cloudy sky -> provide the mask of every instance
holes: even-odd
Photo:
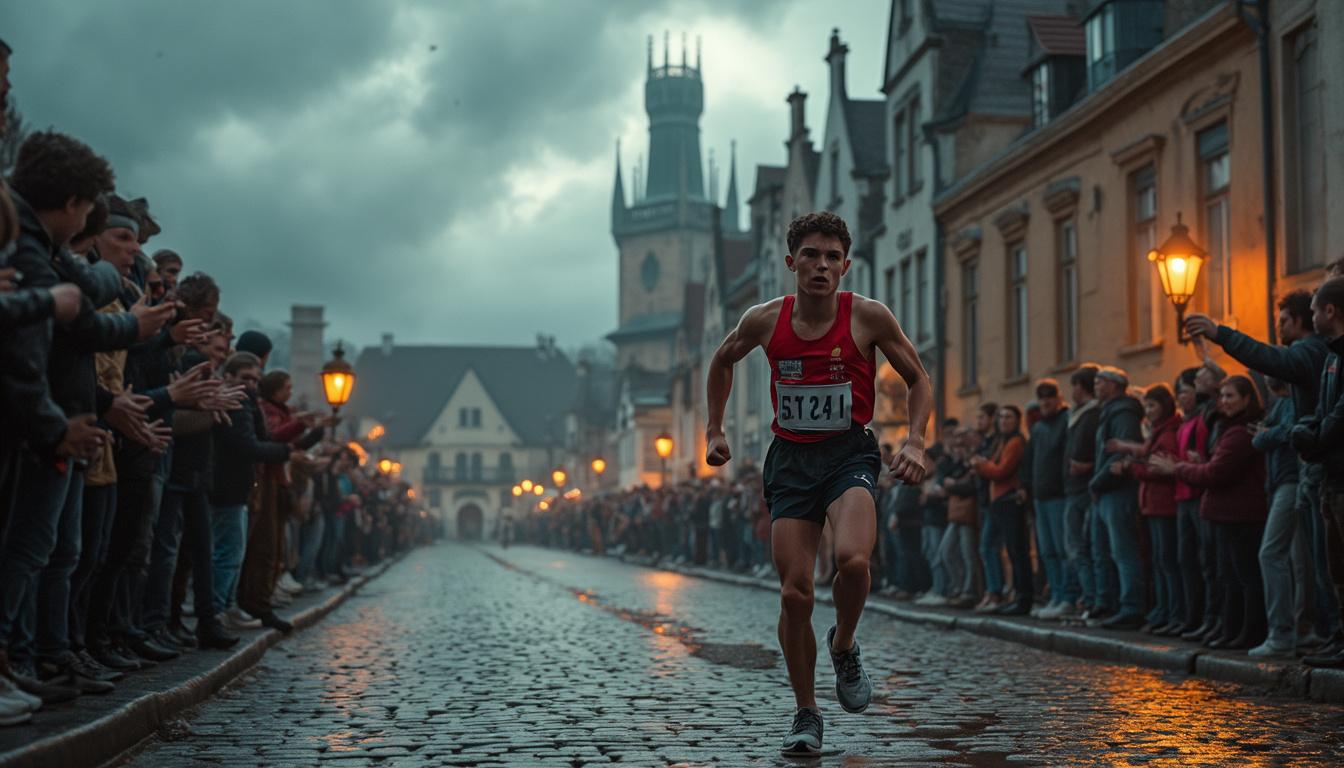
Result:
[[[365,345],[392,331],[400,343],[527,343],[543,329],[571,348],[599,338],[616,326],[616,251],[608,230],[614,144],[620,137],[628,190],[630,167],[648,144],[642,93],[647,35],[672,31],[674,61],[679,56],[681,32],[702,36],[706,107],[701,123],[703,152],[712,147],[726,168],[730,139],[737,139],[739,184],[751,188],[756,163],[782,163],[788,121],[785,97],[796,83],[809,93],[809,123],[817,140],[824,129],[827,71],[823,59],[832,26],[850,45],[848,84],[852,97],[877,97],[888,4],[877,0],[822,4],[807,0],[505,1],[326,0],[45,0],[0,6],[0,29],[12,48],[12,95],[30,128],[52,126],[85,140],[113,162],[123,194],[148,197],[165,231],[149,247],[173,247],[195,268],[212,273],[224,288],[223,308],[240,322],[281,327],[293,302],[326,304],[330,334]]]

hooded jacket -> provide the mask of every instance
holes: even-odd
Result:
[[[1026,453],[1023,462],[1023,482],[1035,500],[1053,500],[1065,497],[1068,465],[1067,456],[1069,414],[1068,410],[1061,410],[1049,419],[1043,418],[1032,427]]]
[[[1292,444],[1304,460],[1324,466],[1326,486],[1335,489],[1344,487],[1344,370],[1344,335],[1329,342],[1330,353],[1325,362],[1320,379],[1319,399],[1313,415],[1301,420],[1291,433]]]
[[[1105,449],[1106,442],[1113,438],[1129,442],[1143,442],[1141,425],[1143,417],[1143,405],[1135,398],[1125,393],[1102,404],[1094,444],[1095,457],[1092,477],[1088,487],[1093,494],[1100,494],[1135,488],[1136,481],[1128,475],[1115,475],[1110,472],[1110,465],[1123,458],[1123,454],[1110,452]]]
[[[1090,464],[1095,461],[1095,438],[1100,411],[1100,405],[1094,398],[1080,406],[1075,407],[1068,412],[1067,438],[1065,448],[1064,465],[1065,489],[1067,496],[1077,496],[1089,493],[1088,486],[1091,474],[1074,475],[1071,471],[1071,460]]]

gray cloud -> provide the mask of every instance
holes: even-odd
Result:
[[[279,326],[292,303],[325,303],[333,334],[369,344],[383,331],[395,331],[400,340],[493,343],[526,342],[536,330],[549,330],[571,345],[597,338],[615,325],[616,257],[608,230],[612,143],[634,116],[641,118],[645,33],[673,27],[722,24],[773,36],[784,23],[796,28],[801,0],[721,4],[707,0],[530,2],[183,2],[143,0],[93,4],[68,0],[0,10],[0,27],[16,52],[12,60],[13,97],[31,125],[54,125],[87,141],[112,161],[124,192],[147,195],[166,232],[150,246],[179,248],[191,269],[210,271],[223,285],[225,311]],[[706,146],[742,137],[739,183],[749,187],[755,156],[778,163],[785,126],[783,96],[797,79],[789,73],[762,72],[772,104],[733,104],[705,117]],[[799,70],[817,74],[829,25],[790,30],[788,39],[808,41]]]

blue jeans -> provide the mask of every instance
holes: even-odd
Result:
[[[219,613],[227,609],[233,601],[246,546],[248,522],[248,509],[246,504],[212,507],[211,516],[213,543],[212,568],[214,583],[214,612]]]
[[[300,583],[305,582],[314,577],[325,528],[325,518],[320,510],[314,509],[311,514],[309,519],[300,525],[299,538],[299,552],[298,565],[295,570],[295,577]]]
[[[86,631],[89,621],[94,584],[103,578],[116,510],[117,485],[85,486],[82,513],[82,542],[79,563],[71,578],[70,604],[68,621],[70,646],[80,651],[86,647]]]
[[[1035,501],[1038,551],[1045,577],[1050,590],[1050,602],[1073,604],[1078,599],[1078,585],[1066,558],[1066,526],[1067,500],[1063,498]]]
[[[931,584],[930,591],[935,594],[945,596],[949,594],[948,585],[947,571],[940,555],[940,547],[943,535],[943,527],[934,525],[923,525],[921,529],[921,551],[931,570]]]
[[[1200,498],[1178,501],[1177,512],[1176,549],[1185,608],[1184,627],[1194,630],[1212,613],[1207,601],[1212,600],[1206,569],[1203,541],[1206,524],[1200,517]]]
[[[1268,625],[1268,640],[1277,645],[1294,646],[1296,641],[1296,622],[1294,599],[1294,576],[1292,566],[1292,558],[1299,519],[1296,511],[1297,483],[1286,483],[1274,489],[1264,533],[1259,546],[1258,556],[1261,572]]]
[[[1323,465],[1299,462],[1299,476],[1297,506],[1303,530],[1307,532],[1308,565],[1314,599],[1315,629],[1317,634],[1325,638],[1332,638],[1342,633],[1340,607],[1329,568],[1326,528],[1322,514],[1321,486],[1324,473]]]
[[[1089,606],[1093,605],[1096,599],[1090,525],[1091,521],[1091,498],[1088,492],[1069,496],[1066,501],[1065,524],[1065,545],[1069,569],[1078,588],[1077,598],[1084,604]]]
[[[985,589],[987,594],[1002,595],[1004,588],[1004,577],[1000,551],[1003,545],[1003,534],[999,523],[990,508],[980,511],[983,522],[980,534],[979,551],[984,571]]]
[[[1178,550],[1177,517],[1146,517],[1149,529],[1156,602],[1148,617],[1153,626],[1160,626],[1175,622],[1184,625],[1187,619]]]
[[[156,528],[142,606],[143,615],[141,627],[152,633],[167,626],[172,610],[172,584],[180,546],[188,546],[192,559],[192,576],[198,625],[213,604],[213,547],[209,503],[204,491],[182,489],[169,486],[164,493]]]
[[[1144,612],[1145,588],[1139,544],[1137,490],[1132,488],[1100,494],[1096,506],[1098,522],[1097,528],[1096,552],[1109,552],[1115,564],[1119,579],[1119,614],[1126,616],[1142,616]],[[1098,583],[1103,580],[1099,572]]]
[[[323,575],[335,575],[340,571],[344,563],[344,554],[345,544],[344,540],[345,516],[337,514],[331,514],[327,519],[323,542],[321,549],[320,559]]]
[[[30,660],[32,656],[40,582],[51,575],[48,568],[60,539],[69,536],[70,517],[75,517],[75,559],[78,557],[78,515],[82,493],[72,489],[74,471],[59,472],[52,464],[25,455],[18,464],[14,503],[9,511],[0,558],[0,643],[8,643],[11,658],[20,661]]]

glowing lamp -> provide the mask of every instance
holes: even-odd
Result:
[[[1172,227],[1171,234],[1160,246],[1149,253],[1148,258],[1157,268],[1164,293],[1176,308],[1178,324],[1178,340],[1181,344],[1190,342],[1184,327],[1184,311],[1196,289],[1202,266],[1208,254],[1188,236],[1188,229],[1181,221],[1181,216],[1178,212],[1177,223]]]
[[[534,484],[531,480],[525,479],[519,484],[523,492],[533,492]]]
[[[674,440],[668,433],[664,432],[655,438],[654,442],[654,446],[658,456],[663,459],[667,459],[672,453],[674,449]]]
[[[339,341],[333,352],[333,359],[324,364],[320,372],[325,398],[335,411],[347,403],[352,393],[355,380],[355,373],[353,368],[344,358],[344,351]]]
[[[603,474],[607,466],[607,464],[605,460],[599,457],[592,460],[591,465],[592,471],[599,476]]]

